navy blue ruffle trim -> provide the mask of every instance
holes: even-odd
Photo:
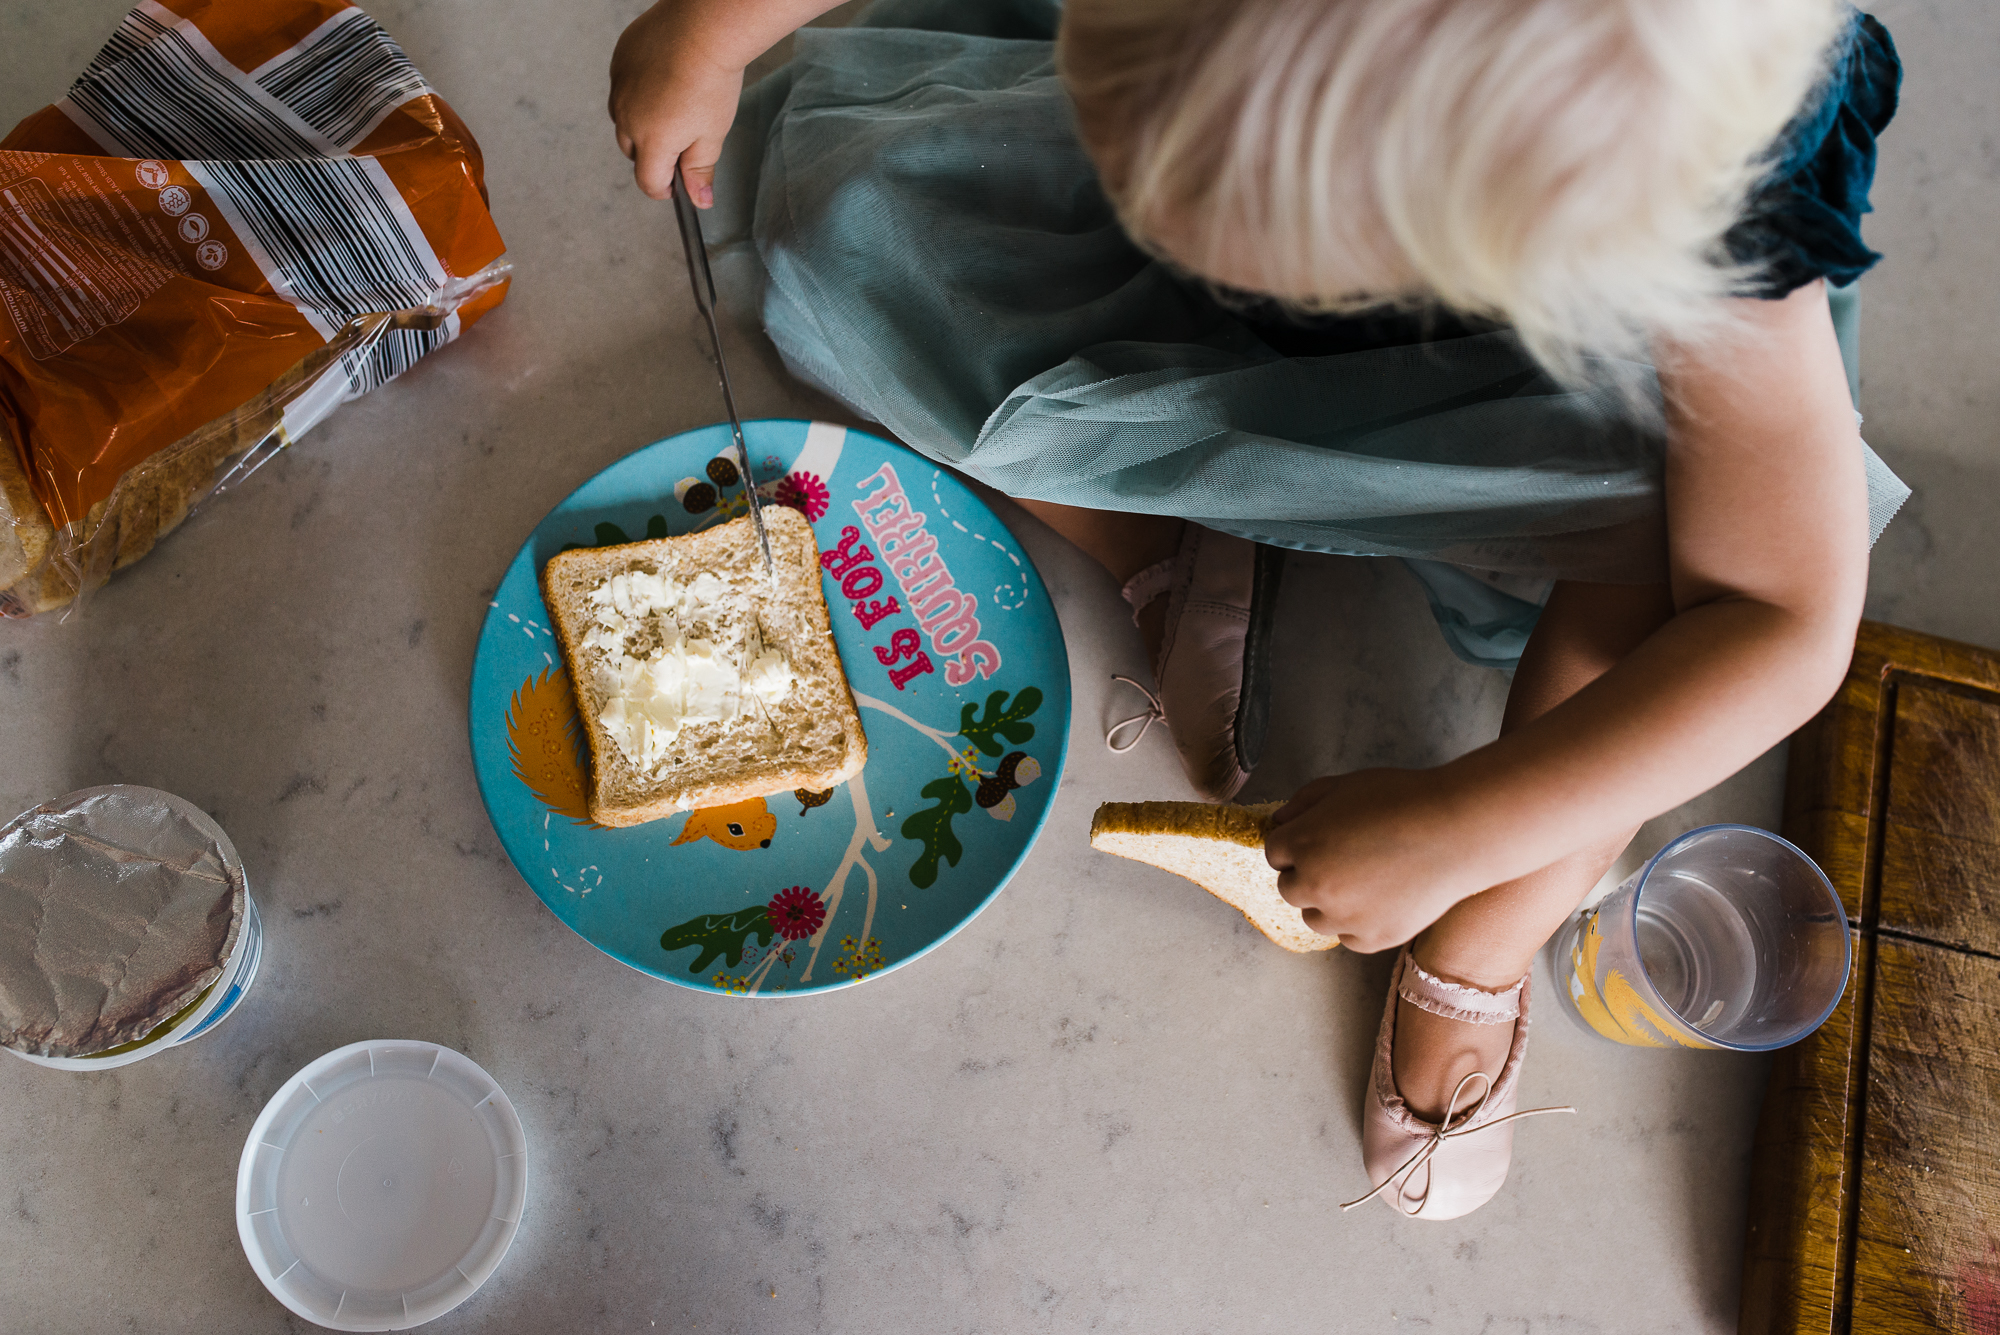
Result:
[[[1775,299],[1822,277],[1837,287],[1850,284],[1882,258],[1861,239],[1861,217],[1872,209],[1868,197],[1876,166],[1876,139],[1896,113],[1902,70],[1894,43],[1887,29],[1871,15],[1857,12],[1821,87],[1778,140],[1770,174],[1752,196],[1746,216],[1725,235],[1725,245],[1733,261],[1756,267],[1757,275],[1745,294]]]

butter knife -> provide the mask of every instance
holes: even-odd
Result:
[[[677,165],[672,185],[671,193],[695,301],[709,335],[722,394],[732,432],[736,462],[768,577],[776,590],[777,577],[766,525],[722,348],[716,314],[716,294],[698,214]]]

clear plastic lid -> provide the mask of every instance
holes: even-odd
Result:
[[[435,1319],[470,1297],[500,1263],[518,1228],[526,1196],[526,1146],[520,1121],[506,1095],[480,1066],[453,1050],[422,1041],[372,1041],[345,1046],[310,1063],[275,1093],[251,1129],[238,1170],[237,1213],[240,1238],[258,1278],[290,1310],[323,1326],[342,1331],[401,1330]]]

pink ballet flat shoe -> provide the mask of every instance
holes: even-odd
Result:
[[[1262,756],[1268,723],[1270,630],[1284,558],[1280,551],[1188,523],[1177,555],[1137,574],[1121,592],[1137,614],[1160,597],[1168,598],[1163,637],[1154,666],[1156,692],[1127,677],[1114,677],[1146,695],[1150,709],[1114,725],[1106,743],[1119,754],[1134,747],[1154,722],[1166,722],[1189,780],[1207,801],[1226,802],[1240,790]]]
[[[1539,1114],[1577,1111],[1568,1106],[1515,1111],[1529,1024],[1528,978],[1497,994],[1447,982],[1420,969],[1406,944],[1399,955],[1379,1035],[1368,1096],[1364,1106],[1363,1151],[1365,1167],[1374,1189],[1340,1208],[1348,1211],[1378,1196],[1409,1217],[1439,1220],[1464,1216],[1490,1200],[1504,1183],[1509,1169],[1515,1120]],[[1395,1087],[1392,1058],[1398,1000],[1445,1018],[1479,1024],[1514,1023],[1512,1043],[1497,1080],[1486,1072],[1470,1073],[1457,1084],[1441,1125],[1414,1116]],[[1469,1088],[1478,1095],[1460,1112]]]

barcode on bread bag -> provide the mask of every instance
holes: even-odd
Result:
[[[398,329],[386,330],[370,347],[342,356],[341,363],[349,378],[348,398],[356,397],[378,387],[406,371],[424,356],[454,339],[459,331],[459,321],[455,315],[434,330]]]
[[[105,45],[80,74],[75,82],[81,84],[140,50],[149,43],[162,27],[162,23],[143,20],[152,18],[151,11],[141,7],[127,13]],[[169,13],[166,17],[170,27],[173,16]]]
[[[195,26],[148,0],[134,8],[98,57],[58,105],[66,115],[110,151],[130,157],[180,158],[314,159],[342,152],[219,54]]]
[[[421,74],[390,35],[363,11],[350,8],[250,75],[254,82],[335,145],[348,149],[363,139],[390,111],[408,100],[431,91]]]
[[[373,158],[347,158],[315,161],[187,162],[186,169],[207,189],[217,208],[252,252],[275,290],[297,307],[326,339],[352,316],[427,306],[449,278],[394,184]]]

